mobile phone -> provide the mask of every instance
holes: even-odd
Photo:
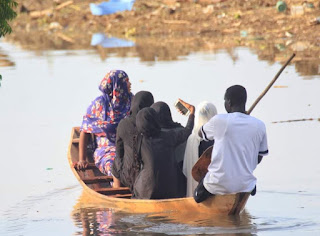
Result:
[[[191,110],[188,110],[179,100],[174,104],[177,109],[182,112],[183,115],[189,115],[190,111]]]

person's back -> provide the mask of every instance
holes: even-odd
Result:
[[[207,128],[211,124],[212,131],[206,133],[207,136],[214,132],[215,146],[212,153],[212,160],[208,168],[208,173],[204,181],[204,185],[208,190],[211,189],[216,194],[223,194],[241,192],[250,192],[254,189],[256,182],[253,172],[258,163],[258,155],[260,150],[267,150],[266,143],[266,133],[265,126],[263,122],[251,116],[239,112],[235,112],[227,114],[221,114],[216,116],[207,124]],[[260,145],[266,145],[264,147]]]
[[[228,114],[221,114],[214,117],[200,129],[199,134],[205,140],[215,140],[215,144],[211,156],[211,162],[208,168],[208,172],[204,178],[199,183],[194,193],[194,197],[197,202],[203,201],[213,194],[224,194],[242,192],[250,192],[254,190],[256,182],[253,172],[257,165],[261,160],[263,156],[268,154],[268,150],[266,132],[265,126],[263,122],[253,117],[246,114],[245,106],[247,95],[245,88],[239,85],[228,87],[225,94],[225,107]]]
[[[172,198],[176,198],[180,196],[177,189],[177,181],[176,174],[177,170],[174,158],[175,157],[174,152],[175,148],[172,144],[172,135],[168,132],[161,131],[156,137],[150,138],[152,139],[143,137],[141,145],[141,154],[143,166],[139,174],[135,183],[134,190],[134,196],[137,198],[157,199]]]
[[[130,112],[130,116],[122,120],[121,121],[118,126],[116,140],[116,155],[112,171],[113,176],[120,179],[121,184],[128,187],[132,189],[135,180],[140,170],[140,164],[135,155],[134,157],[134,140],[137,136],[138,132],[136,128],[136,116],[139,111],[143,108],[152,105],[154,101],[153,96],[150,92],[146,91],[139,91],[133,98]]]
[[[138,113],[136,123],[138,131],[142,134],[139,138],[137,144],[141,159],[142,167],[140,172],[134,184],[134,198],[151,199],[176,198],[181,197],[177,185],[177,167],[175,161],[175,147],[179,144],[186,141],[192,130],[194,119],[194,107],[186,103],[185,103],[191,110],[187,125],[186,127],[179,132],[173,131],[162,131],[158,121],[156,112],[151,108],[144,108]]]
[[[161,129],[164,132],[169,133],[169,138],[172,134],[172,132],[177,133],[181,132],[185,128],[181,124],[173,121],[170,109],[167,103],[161,101],[154,103],[151,107],[156,111]],[[186,145],[186,141],[176,146],[174,148],[171,152],[170,155],[174,154],[173,158],[176,160],[173,164],[175,167],[176,176],[174,178],[176,181],[176,186],[178,194],[178,197],[186,197],[186,178],[182,171],[184,156]]]
[[[187,179],[187,183],[186,194],[189,197],[193,196],[193,192],[198,184],[193,178],[191,174],[194,165],[198,160],[201,154],[209,147],[213,145],[214,141],[212,140],[207,142],[201,139],[198,135],[200,128],[206,123],[214,116],[217,114],[217,110],[214,104],[204,101],[197,106],[195,117],[195,124],[192,133],[188,138],[184,155],[183,168],[183,172]]]
[[[178,132],[182,129],[184,128],[181,124],[173,121],[170,109],[167,103],[161,101],[155,103],[151,106],[156,112],[158,116],[160,126],[162,131],[169,132],[173,131]],[[184,154],[186,143],[187,142],[184,142],[176,147],[175,154],[175,158],[177,163],[181,170],[182,169]]]
[[[133,184],[135,178],[139,172],[139,168],[136,163],[134,158],[133,151],[132,146],[133,148],[133,138],[137,133],[134,122],[135,122],[134,118],[129,116],[120,122],[117,130],[116,149],[116,154],[115,161],[112,170],[113,177],[114,176],[120,180],[121,184],[127,187],[131,188]]]
[[[112,70],[104,77],[100,84],[99,89],[102,93],[102,95],[96,98],[87,109],[87,111],[85,115],[80,129],[79,148],[79,161],[75,167],[79,170],[86,169],[88,165],[87,156],[87,146],[90,134],[94,134],[97,146],[93,155],[95,164],[103,174],[111,176],[111,171],[116,153],[115,140],[117,127],[121,120],[125,118],[129,113],[132,98],[131,85],[127,74],[121,70]],[[117,188],[120,184],[119,180],[113,176],[113,181],[112,186]]]

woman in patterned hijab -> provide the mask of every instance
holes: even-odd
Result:
[[[115,141],[116,139],[116,129],[120,121],[128,115],[130,111],[130,106],[132,97],[131,88],[131,84],[129,81],[128,75],[123,71],[119,70],[112,70],[103,79],[100,84],[99,89],[103,94],[95,99],[88,108],[86,114],[84,115],[82,125],[80,130],[79,155],[79,161],[76,165],[77,169],[84,169],[87,167],[88,163],[86,159],[86,151],[89,134],[91,133],[95,135],[97,147],[94,153],[95,164],[103,174],[111,176],[111,169],[116,153]],[[114,187],[119,187],[118,181],[114,178]]]

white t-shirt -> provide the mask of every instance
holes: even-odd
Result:
[[[202,135],[205,140],[215,140],[213,151],[212,150],[211,162],[208,168],[208,172],[204,179],[204,186],[211,194],[223,194],[243,192],[250,192],[254,189],[256,182],[256,177],[252,174],[258,163],[258,155],[264,156],[268,154],[268,149],[266,131],[265,126],[263,122],[251,116],[237,112],[216,115],[207,123],[202,128]]]

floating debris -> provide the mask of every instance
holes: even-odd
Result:
[[[204,14],[212,14],[214,11],[214,7],[211,3],[211,5],[208,5],[207,7],[202,10]]]
[[[99,4],[90,3],[90,9],[93,15],[109,15],[118,12],[126,11],[131,11],[135,0],[111,0],[107,2],[103,2]]]
[[[278,12],[284,12],[287,8],[287,6],[285,2],[283,1],[278,1],[276,5],[276,10],[277,8]]]
[[[289,38],[293,37],[293,33],[286,31],[285,34],[286,37],[291,37]]]
[[[58,38],[59,38],[69,43],[74,43],[75,41],[71,38],[60,32],[56,34]]]
[[[287,47],[283,44],[276,44],[275,47],[280,51],[284,51],[286,48]]]
[[[304,14],[304,6],[296,5],[298,6],[291,6],[291,15],[294,16],[300,16]]]
[[[67,1],[63,3],[62,3],[54,8],[55,9],[49,8],[44,10],[36,11],[30,11],[29,16],[34,19],[42,17],[51,16],[52,16],[54,11],[57,11],[69,6],[73,4],[73,1]]]
[[[248,32],[243,30],[240,32],[240,36],[243,37],[247,37],[248,36]]]
[[[59,22],[51,22],[49,26],[49,29],[52,30],[63,29],[63,28],[60,24]]]
[[[307,8],[314,9],[315,7],[313,3],[309,2],[304,2],[304,4],[303,5]]]
[[[311,45],[307,42],[299,42],[301,41],[297,42],[293,44],[292,43],[291,49],[298,52],[301,52],[309,48],[310,46]]]
[[[320,24],[320,17],[317,17],[315,18],[310,21],[310,25],[315,25]]]

